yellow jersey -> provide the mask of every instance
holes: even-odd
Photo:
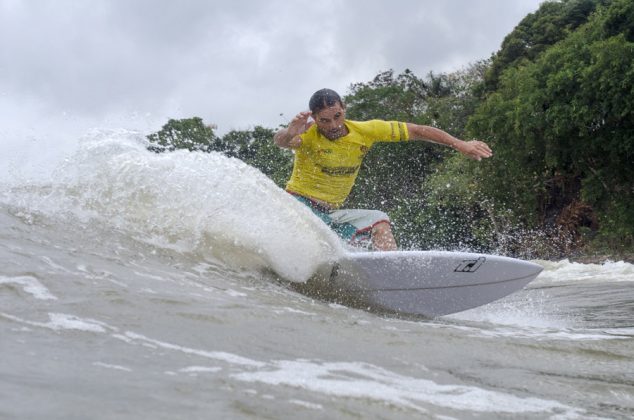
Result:
[[[295,149],[295,157],[292,175],[285,188],[290,192],[329,203],[334,209],[340,207],[349,195],[356,179],[363,159],[374,143],[379,142],[393,142],[410,139],[406,123],[394,121],[373,120],[361,122],[344,120],[348,134],[335,140],[331,140],[322,135],[315,124],[300,136],[302,140],[301,145]]]

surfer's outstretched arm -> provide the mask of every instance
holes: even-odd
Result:
[[[430,126],[407,123],[407,127],[409,132],[409,137],[414,140],[423,140],[446,145],[473,159],[479,160],[493,156],[490,148],[486,143],[477,140],[469,141],[464,141],[457,138],[440,129]]]

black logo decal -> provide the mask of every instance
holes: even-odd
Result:
[[[478,270],[482,264],[486,261],[486,257],[479,257],[478,259],[472,260],[464,260],[456,267],[455,272],[472,273]]]

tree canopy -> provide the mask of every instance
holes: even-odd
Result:
[[[509,68],[501,74],[498,89],[488,96],[472,117],[469,126],[472,134],[490,139],[494,146],[499,163],[485,165],[480,177],[481,191],[504,208],[513,208],[516,219],[534,227],[555,223],[577,235],[580,228],[595,229],[608,240],[631,244],[634,237],[634,167],[632,163],[634,156],[634,44],[630,36],[634,21],[634,3],[626,0],[616,0],[600,6],[584,24],[531,61]],[[569,9],[575,4],[586,5],[587,1],[573,2],[564,2]],[[508,188],[507,179],[513,179],[513,188]]]

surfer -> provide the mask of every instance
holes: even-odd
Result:
[[[488,145],[481,141],[462,141],[437,128],[405,122],[374,120],[360,122],[345,119],[345,106],[339,95],[331,89],[321,89],[313,94],[309,101],[309,111],[297,113],[287,128],[277,131],[273,139],[278,146],[294,150],[295,154],[292,174],[285,189],[309,207],[340,236],[352,243],[371,237],[374,250],[396,250],[397,246],[391,228],[390,220],[386,213],[378,210],[341,209],[352,188],[356,179],[363,159],[373,144],[380,141],[389,142],[412,140],[424,140],[446,145],[473,159],[479,160],[493,156]]]

